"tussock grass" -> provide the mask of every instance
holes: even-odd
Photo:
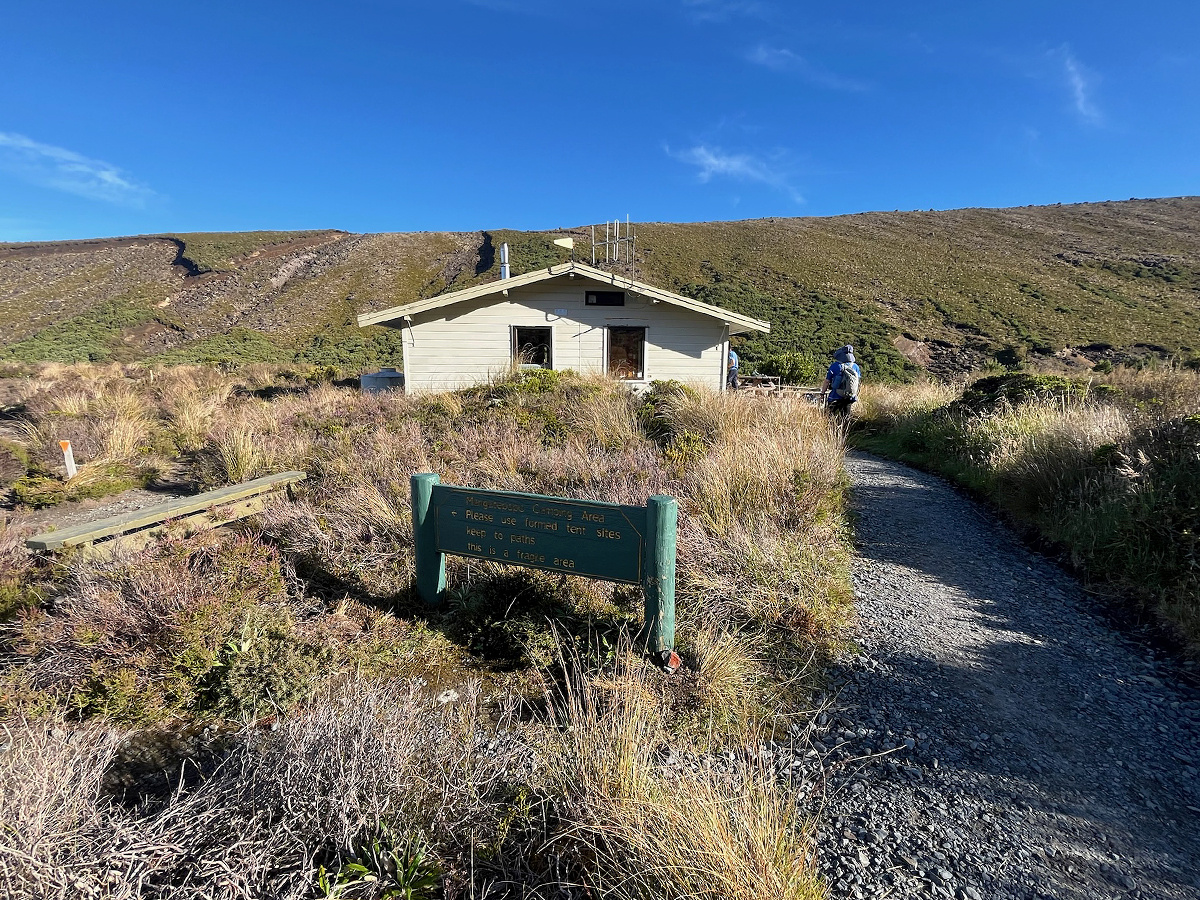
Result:
[[[707,623],[697,627],[690,637],[689,649],[693,660],[697,692],[710,714],[748,723],[753,722],[761,716],[758,686],[764,682],[767,669],[763,656],[763,639],[744,630],[741,632]]]
[[[608,680],[580,680],[578,661],[568,661],[564,692],[551,707],[560,710],[562,740],[555,744],[550,779],[573,826],[566,836],[575,851],[591,861],[588,880],[605,895],[617,897],[676,896],[746,900],[824,897],[823,887],[813,873],[811,838],[797,818],[795,804],[781,792],[771,776],[749,761],[731,775],[720,775],[709,768],[662,770],[654,757],[670,739],[644,669],[620,669]],[[720,637],[706,636],[706,647],[724,656],[718,647]]]
[[[284,565],[330,604],[346,598],[387,607],[411,604],[409,473],[433,470],[449,483],[639,504],[651,493],[671,494],[681,499],[679,617],[685,629],[727,627],[770,646],[771,671],[758,680],[761,694],[782,670],[804,671],[813,648],[834,641],[848,614],[841,509],[840,437],[809,405],[710,393],[670,384],[639,401],[607,380],[545,372],[534,377],[508,376],[482,388],[431,397],[363,395],[319,383],[298,382],[260,365],[229,373],[195,367],[150,371],[110,366],[49,369],[49,386],[33,399],[35,427],[70,408],[90,422],[104,409],[107,423],[127,423],[128,431],[109,431],[111,459],[133,451],[161,466],[157,447],[188,449],[173,465],[190,467],[191,478],[203,487],[242,481],[282,468],[306,469],[313,475],[297,502],[266,511],[264,537],[284,551]],[[629,614],[570,579],[562,600],[549,600],[549,608],[617,619]],[[451,583],[470,592],[479,564],[451,560]],[[85,462],[77,479],[80,485],[115,463]]]
[[[808,835],[763,771],[664,773],[659,752],[668,745],[699,758],[718,748],[756,745],[759,734],[798,715],[823,655],[837,646],[850,612],[838,434],[807,406],[664,386],[639,399],[610,382],[560,373],[506,377],[479,388],[441,396],[366,395],[276,371],[110,369],[58,370],[31,399],[31,422],[91,420],[100,406],[148,429],[134,458],[161,457],[197,484],[213,485],[287,467],[310,473],[292,501],[271,507],[237,534],[165,539],[139,553],[54,567],[17,553],[18,580],[44,584],[44,594],[19,601],[0,685],[0,714],[16,727],[19,717],[66,716],[68,735],[85,723],[115,723],[138,731],[99,779],[80,777],[74,833],[33,869],[16,867],[30,849],[14,838],[0,849],[11,896],[31,897],[120,890],[110,896],[307,897],[348,887],[368,864],[384,879],[407,867],[451,892],[573,883],[614,895],[816,896]],[[679,498],[678,617],[683,671],[669,679],[631,654],[626,637],[641,623],[639,592],[567,576],[516,570],[452,557],[447,565],[452,601],[444,611],[425,610],[414,597],[409,475],[433,470],[449,483],[639,504],[656,492]],[[128,771],[127,756],[160,734],[166,748],[151,755],[186,778],[176,793],[151,788]],[[121,806],[107,793],[115,782],[141,805]]]
[[[977,382],[960,400],[942,388],[871,386],[865,391],[861,427],[853,439],[861,446],[942,472],[987,496],[1066,555],[1088,578],[1109,583],[1139,611],[1154,615],[1178,635],[1191,655],[1200,654],[1200,578],[1195,570],[1197,502],[1200,498],[1200,430],[1195,421],[1200,402],[1200,375],[1188,369],[1163,367],[1136,371],[1122,368],[1085,382],[1023,375]]]
[[[550,686],[553,721],[518,733],[486,714],[478,682],[463,685],[449,701],[432,695],[417,682],[346,681],[322,693],[272,730],[251,727],[212,740],[193,764],[208,771],[200,778],[175,776],[175,785],[139,804],[124,805],[112,790],[113,774],[124,765],[125,734],[106,727],[10,722],[0,733],[11,747],[0,760],[0,813],[8,827],[0,835],[0,885],[13,900],[78,897],[149,898],[301,898],[329,895],[328,886],[343,885],[347,896],[375,896],[370,890],[411,888],[417,874],[428,884],[419,897],[587,885],[605,896],[639,898],[663,892],[673,896],[806,900],[825,896],[811,868],[811,833],[769,775],[748,761],[732,773],[663,769],[656,756],[670,738],[646,668],[621,666],[600,678],[575,659],[566,663],[564,688]],[[389,856],[412,866],[409,877],[387,865]]]
[[[453,703],[440,704],[413,682],[388,686],[350,682],[334,688],[270,732],[252,727],[225,740],[224,760],[202,780],[141,806],[123,807],[106,791],[106,776],[123,735],[105,728],[7,726],[12,749],[0,759],[0,811],[8,828],[0,833],[0,879],[6,896],[17,900],[60,897],[191,898],[311,897],[317,893],[319,868],[336,875],[360,854],[362,841],[378,835],[384,822],[445,852],[442,859],[458,864],[457,850],[495,836],[516,745],[487,748],[491,727],[482,716],[478,686],[464,688]]]

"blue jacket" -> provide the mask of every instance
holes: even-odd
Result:
[[[739,361],[737,353],[730,348],[728,359],[728,369],[739,369]]]
[[[835,361],[829,368],[827,374],[831,387],[828,397],[830,401],[843,399],[837,389],[844,368],[853,368],[858,374],[861,381],[861,369],[855,361],[852,348],[848,345],[835,352],[834,357]]]

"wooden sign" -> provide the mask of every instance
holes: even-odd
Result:
[[[441,485],[435,473],[412,475],[412,499],[418,592],[431,606],[440,603],[445,586],[445,553],[629,584],[642,584],[646,597],[646,639],[651,651],[670,651],[674,642],[674,588],[678,505],[672,497],[652,496],[644,507]]]

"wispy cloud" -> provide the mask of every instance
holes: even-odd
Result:
[[[683,10],[694,19],[700,21],[724,21],[737,16],[764,17],[768,9],[767,4],[758,0],[682,0]]]
[[[38,142],[20,134],[0,132],[0,168],[30,183],[95,200],[141,208],[155,194],[151,189],[135,181],[114,165],[62,148]]]
[[[801,57],[789,49],[771,47],[764,44],[760,44],[747,53],[746,57],[748,61],[775,71],[784,72],[794,68],[804,61]]]
[[[726,178],[741,182],[760,183],[785,193],[796,203],[804,203],[802,195],[791,185],[787,174],[776,160],[769,160],[758,155],[746,153],[728,153],[717,147],[702,144],[674,152],[669,146],[664,148],[669,156],[696,169],[698,180],[705,184],[716,178]]]
[[[866,91],[869,87],[865,83],[843,77],[815,65],[802,56],[787,48],[759,44],[746,54],[747,61],[780,73],[792,73],[815,85],[834,90],[856,92]]]
[[[1100,124],[1103,120],[1103,115],[1093,99],[1094,88],[1098,80],[1097,76],[1079,63],[1069,48],[1065,46],[1056,51],[1061,62],[1064,76],[1072,98],[1074,109],[1082,119],[1091,124]]]

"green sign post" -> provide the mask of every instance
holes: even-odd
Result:
[[[645,507],[575,500],[531,494],[474,489],[442,485],[437,474],[425,473],[411,476],[417,589],[426,604],[438,605],[445,587],[445,553],[629,584],[641,584],[645,595],[645,641],[651,653],[671,652],[675,634],[675,572],[678,505],[672,497],[652,496]]]

